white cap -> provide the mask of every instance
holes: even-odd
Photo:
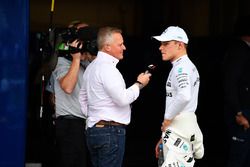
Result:
[[[176,41],[180,41],[186,44],[188,44],[188,39],[187,35],[183,29],[177,26],[172,26],[168,27],[160,36],[153,36],[153,38],[155,38],[157,40],[162,42],[174,40]]]

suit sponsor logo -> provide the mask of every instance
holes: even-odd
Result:
[[[179,138],[177,138],[177,139],[174,144],[174,145],[178,147],[178,146],[182,140]]]
[[[188,151],[188,147],[185,143],[182,148],[184,149],[182,150]]]
[[[168,129],[165,133],[165,137],[164,135],[163,139],[164,145],[166,143],[171,133],[170,129],[169,131]]]
[[[190,139],[190,143],[191,142],[195,140],[195,134],[193,134]]]
[[[166,95],[168,97],[172,97],[173,96],[171,92],[167,92]]]
[[[188,77],[187,73],[182,73],[178,75],[177,74],[177,79],[178,85],[180,88],[184,88],[188,85],[189,85]]]
[[[178,69],[178,74],[182,73],[183,69],[181,67],[179,68]]]
[[[195,86],[200,82],[200,78],[198,76],[195,82],[194,81],[194,86]]]
[[[167,85],[169,87],[171,87],[171,82],[167,82],[166,86]]]

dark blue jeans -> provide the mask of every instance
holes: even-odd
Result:
[[[122,165],[125,148],[125,140],[126,130],[124,126],[113,126],[97,127],[93,126],[95,127],[89,128],[87,129],[86,134],[87,140],[86,138],[88,148],[90,153],[91,161],[94,167],[121,167]]]

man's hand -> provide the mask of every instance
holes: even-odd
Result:
[[[71,64],[69,70],[66,75],[59,79],[59,82],[62,89],[65,93],[70,94],[72,93],[78,80],[78,74],[80,67],[80,63],[82,55],[80,52],[74,52],[76,53],[71,53],[73,59]],[[78,48],[82,46],[82,44],[77,40],[76,40],[71,43],[70,44],[71,47],[78,47]]]
[[[155,154],[156,158],[159,158],[159,146],[162,142],[162,139],[160,139],[157,143],[155,147]]]
[[[245,118],[247,117],[243,117],[245,116],[240,112],[236,115],[236,120],[237,124],[243,126],[245,130],[249,129],[250,125],[249,127],[249,121]]]
[[[82,47],[82,43],[81,43],[77,40],[73,41],[71,44],[70,42],[70,46],[77,49],[81,49]],[[72,58],[75,59],[79,59],[80,61],[81,57],[81,52],[77,52],[75,53],[71,53]]]
[[[143,87],[145,86],[149,83],[151,74],[149,73],[142,73],[138,75],[137,80],[138,82],[142,84],[142,88]]]
[[[161,131],[164,132],[165,132],[168,126],[170,125],[171,121],[171,120],[164,119],[163,123],[162,121]]]

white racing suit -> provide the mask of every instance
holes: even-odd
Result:
[[[197,121],[195,113],[181,113],[175,117],[169,127],[162,134],[164,157],[164,162],[161,167],[193,167],[194,165],[195,159],[200,159],[204,156],[203,136],[199,127]]]

